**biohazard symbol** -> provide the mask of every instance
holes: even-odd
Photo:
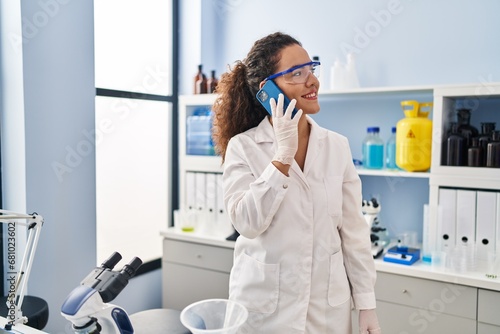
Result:
[[[406,137],[409,138],[415,138],[415,136],[411,129],[410,128],[409,132],[408,132]]]

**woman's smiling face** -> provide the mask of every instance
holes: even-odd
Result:
[[[317,77],[310,72],[305,82],[303,83],[294,83],[286,82],[284,76],[279,76],[273,80],[290,100],[295,99],[297,100],[296,109],[302,109],[304,114],[314,114],[319,112],[320,108],[318,100],[319,81]],[[281,57],[276,70],[276,73],[285,71],[295,66],[311,62],[311,59],[305,49],[299,45],[295,44],[284,48],[281,52]],[[307,67],[303,68],[307,71]]]

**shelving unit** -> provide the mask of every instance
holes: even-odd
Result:
[[[500,189],[500,170],[489,168],[455,167],[443,166],[441,162],[441,145],[446,128],[452,117],[455,108],[454,103],[459,100],[467,101],[479,110],[496,105],[500,108],[500,83],[481,83],[474,85],[405,86],[401,87],[376,87],[337,91],[320,91],[320,101],[322,105],[339,102],[342,106],[351,104],[360,100],[364,100],[370,103],[377,100],[392,99],[397,100],[419,98],[432,98],[434,102],[433,119],[433,133],[432,160],[430,172],[416,173],[402,171],[357,169],[361,177],[402,178],[428,180],[429,192],[429,203],[437,203],[436,191],[440,187],[457,187],[481,189]],[[181,204],[184,197],[185,181],[182,174],[188,171],[209,172],[222,173],[221,158],[212,156],[192,156],[186,155],[186,119],[198,107],[210,107],[217,97],[213,94],[180,96],[179,138],[180,148],[180,186]],[[378,110],[361,111],[355,110],[362,115],[367,112],[371,118]],[[391,116],[395,119],[402,118],[402,113]],[[494,120],[500,124],[500,111]],[[387,112],[378,112],[383,115]],[[354,148],[358,146],[351,143]],[[355,135],[347,136],[351,138]]]
[[[222,173],[221,157],[213,156],[186,155],[186,118],[191,115],[198,108],[211,106],[214,102],[216,98],[216,94],[201,94],[199,95],[189,95],[181,96],[179,100],[179,132],[180,154],[179,158],[180,168],[180,190],[181,204],[184,197],[185,199],[185,181],[183,174],[187,171],[201,172]],[[400,98],[404,95],[405,99],[413,98],[417,98],[423,95],[432,95],[433,88],[430,86],[407,86],[409,87],[363,88],[354,90],[332,91],[320,91],[320,99],[326,102],[334,100],[348,100],[364,98],[373,99],[392,97]],[[429,179],[430,173],[426,172],[420,173],[414,173],[396,170],[370,170],[361,168],[357,170],[361,176],[376,176],[394,178],[404,178]]]

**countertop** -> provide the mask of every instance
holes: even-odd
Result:
[[[436,268],[420,260],[413,264],[408,265],[386,262],[381,259],[375,259],[375,266],[377,271],[412,277],[427,279],[450,283],[458,284],[491,290],[500,291],[500,272],[496,273],[496,277],[488,277],[485,270],[487,267],[486,263],[478,262],[475,271],[458,272],[449,268]],[[215,236],[209,236],[202,234],[198,234],[195,232],[184,232],[173,227],[159,233],[165,238],[209,245],[227,248],[234,248],[234,241],[228,241],[221,237]]]

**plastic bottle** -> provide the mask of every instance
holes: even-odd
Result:
[[[379,134],[381,128],[377,127],[367,127],[367,134],[363,142],[362,148],[363,158],[363,167],[369,169],[382,169],[384,165],[384,143]]]
[[[410,172],[419,172],[429,170],[431,163],[432,129],[432,122],[428,117],[429,111],[421,111],[422,107],[431,108],[433,103],[429,102],[420,104],[417,100],[408,100],[400,102],[406,117],[397,122],[396,143],[396,165],[400,168]]]
[[[466,139],[462,135],[458,133],[458,123],[454,122],[451,125],[451,132],[446,140],[447,144],[447,150],[446,166],[465,166]]]
[[[487,151],[487,162],[486,166],[489,167],[500,168],[500,131],[493,131],[492,136],[492,140],[489,144],[488,142]]]
[[[330,89],[333,90],[340,90],[345,89],[346,85],[345,84],[345,68],[338,59],[336,59],[333,66],[332,66],[330,82]]]
[[[482,166],[486,166],[487,154],[487,146],[490,141],[491,143],[492,137],[492,132],[495,130],[496,124],[495,122],[485,122],[481,123],[481,133],[479,136],[479,146],[482,148],[483,156]]]
[[[360,87],[355,61],[355,57],[353,53],[349,53],[347,56],[346,73],[346,88],[349,89],[355,89]]]
[[[458,132],[460,134],[466,139],[466,143],[467,147],[471,146],[472,142],[472,138],[477,137],[478,135],[478,129],[470,124],[471,114],[471,110],[469,109],[462,108],[457,110]]]
[[[391,134],[387,142],[386,147],[386,168],[389,169],[397,169],[398,167],[396,163],[396,127],[392,127],[391,132]]]
[[[473,137],[472,140],[472,145],[468,148],[467,153],[467,166],[472,167],[481,167],[483,163],[483,151],[482,149],[479,145],[479,138],[477,137]]]

